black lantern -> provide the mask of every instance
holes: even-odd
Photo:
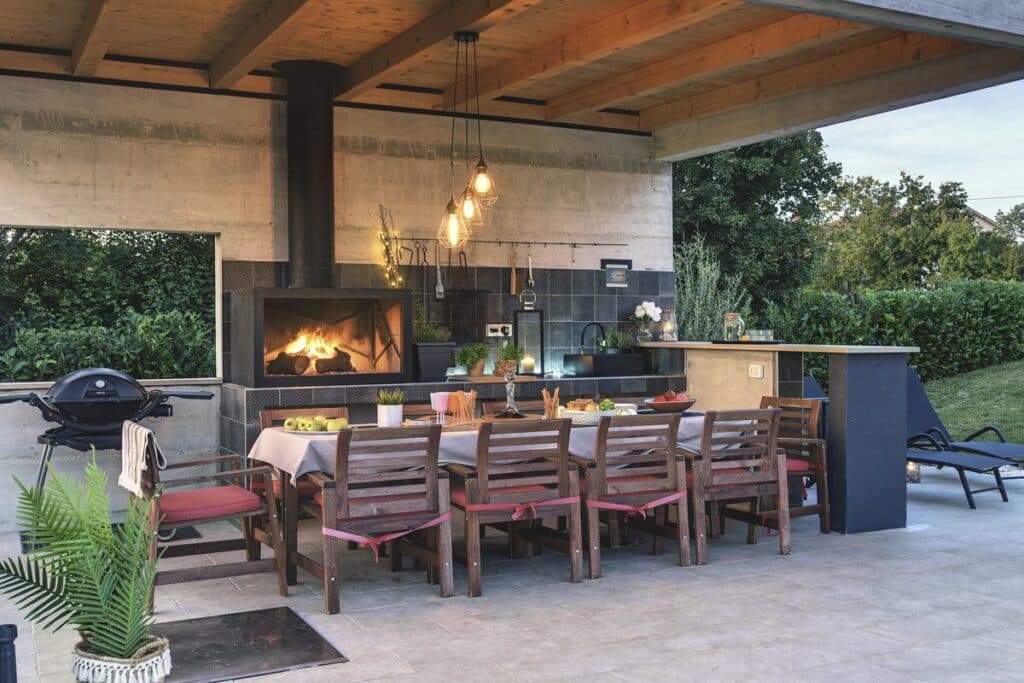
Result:
[[[525,355],[520,364],[520,374],[544,376],[544,318],[542,310],[516,310],[513,314],[514,318],[513,331],[513,343],[524,346]]]

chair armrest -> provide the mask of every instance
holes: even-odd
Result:
[[[239,455],[234,454],[230,455],[218,456],[200,460],[190,461],[169,464],[163,469],[167,470],[193,467],[211,464],[219,462],[234,461],[241,463],[245,460]]]
[[[585,469],[596,467],[596,462],[593,460],[584,458],[577,456],[569,455],[569,462],[578,466]]]
[[[923,433],[930,435],[940,443],[944,445],[945,449],[952,450],[952,447],[945,433],[937,427],[931,427]]]
[[[907,440],[907,446],[910,447],[931,446],[935,451],[948,450],[942,447],[931,434],[922,433],[911,436]]]
[[[443,466],[443,469],[452,474],[464,479],[475,478],[477,477],[477,471],[471,467],[456,463],[451,463]]]
[[[332,477],[321,472],[313,472],[308,474],[304,475],[307,479],[314,482],[322,487],[325,483],[335,481]]]
[[[1003,432],[997,427],[993,425],[988,425],[968,435],[965,439],[965,441],[973,441],[978,437],[988,432],[995,433],[1000,442],[1006,443],[1007,440]]]
[[[267,474],[272,474],[272,468],[268,466],[262,466],[229,471],[205,475],[161,481],[160,483],[163,488],[170,488],[214,481],[220,481],[232,479],[242,476],[247,476]]]

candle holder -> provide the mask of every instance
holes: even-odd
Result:
[[[495,418],[506,419],[524,419],[526,416],[518,410],[515,401],[515,373],[508,373],[505,375],[506,385],[506,403],[503,409],[499,412],[495,414]]]
[[[535,309],[533,310],[517,310],[513,312],[513,343],[524,346],[525,356],[520,363],[520,374],[543,376],[545,371],[544,364],[544,315],[542,310]]]

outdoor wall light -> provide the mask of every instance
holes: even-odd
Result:
[[[915,462],[907,462],[906,467],[906,481],[909,483],[921,483],[921,477],[920,464]]]

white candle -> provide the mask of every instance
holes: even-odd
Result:
[[[530,356],[525,356],[521,362],[522,372],[528,374],[534,372],[535,368],[535,359]]]

